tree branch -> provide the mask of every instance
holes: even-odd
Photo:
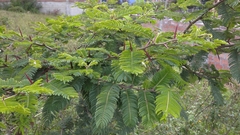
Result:
[[[202,17],[206,14],[211,10],[219,5],[224,2],[224,0],[220,0],[219,2],[214,4],[213,6],[209,8],[202,14],[193,21],[191,22],[190,23],[184,31],[183,33],[185,34],[190,28],[190,27],[198,21],[202,19]]]

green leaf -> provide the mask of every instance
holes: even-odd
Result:
[[[138,103],[139,113],[139,114],[142,119],[142,123],[145,125],[153,125],[153,123],[154,123],[156,119],[155,108],[155,102],[154,104],[155,99],[153,95],[153,94],[148,91],[139,91]]]
[[[170,114],[176,118],[180,116],[180,111],[181,113],[182,108],[179,102],[179,98],[176,93],[174,93],[172,89],[165,86],[159,86],[158,85],[157,90],[160,94],[156,97],[156,112],[159,116],[162,112],[163,114],[161,120],[166,120],[166,119],[169,113]]]
[[[36,68],[41,68],[42,67],[41,62],[42,61],[38,60],[30,59],[29,62],[30,65]]]
[[[211,79],[209,79],[209,84],[211,88],[211,93],[214,99],[214,103],[217,105],[223,105],[224,104],[224,100],[221,93],[221,88],[222,88],[219,83],[220,82],[215,81]]]
[[[64,82],[62,83],[71,82],[74,78],[71,76],[65,75],[61,73],[53,73],[53,77],[57,80]]]
[[[138,50],[129,51],[131,50],[126,50],[124,51],[123,51],[120,57],[119,63],[120,67],[123,71],[132,73],[133,74],[137,74],[135,75],[141,74],[143,73],[145,69],[143,65],[142,64],[143,60],[144,61],[145,56],[144,51]]]
[[[102,11],[95,8],[89,8],[85,10],[86,15],[91,18],[102,20],[105,20],[110,18],[110,14],[106,12],[102,12]]]
[[[170,81],[172,78],[171,71],[170,67],[168,67],[164,68],[165,69],[159,71],[154,75],[151,83],[151,87],[155,89],[157,86],[162,85],[167,85]]]
[[[120,21],[116,20],[105,20],[97,23],[95,23],[95,27],[100,28],[98,29],[106,28],[104,29],[115,30],[119,30],[122,26],[123,25]]]
[[[72,97],[73,98],[74,98],[78,97],[78,93],[75,91],[73,87],[69,87],[65,84],[62,83],[62,82],[54,80],[55,81],[52,81],[44,85],[47,88],[52,90],[53,91],[53,95],[63,96],[64,98],[69,99]]]
[[[204,51],[201,51],[199,52],[195,55],[193,57],[191,61],[191,66],[195,72],[196,71],[199,70],[201,67],[202,69],[202,67],[204,63],[208,57],[208,53]]]
[[[49,95],[53,94],[53,91],[51,89],[43,87],[44,86],[41,86],[42,79],[40,79],[38,80],[31,85],[20,88],[15,88],[14,91],[17,92],[23,92],[37,94],[45,94]]]
[[[125,6],[123,10],[123,8],[118,8],[115,10],[114,11],[116,14],[117,18],[119,18],[127,16],[134,14],[140,14],[142,12],[142,8],[139,6],[130,6],[126,8]]]
[[[96,126],[102,128],[106,127],[111,120],[112,120],[114,114],[115,108],[116,110],[117,105],[116,105],[118,97],[119,97],[119,87],[117,85],[113,84],[110,84],[103,87],[101,92],[97,97],[96,109],[95,116]]]
[[[240,55],[238,51],[236,50],[238,49],[234,49],[234,50],[230,52],[228,60],[230,68],[230,73],[231,73],[233,78],[236,79],[240,84]]]
[[[7,97],[6,99],[3,95],[2,97],[0,97],[2,101],[0,103],[0,112],[3,113],[8,113],[15,112],[26,115],[29,114],[30,114],[30,110],[29,109],[24,107],[25,106],[21,104],[17,101],[17,97],[15,96]]]
[[[114,60],[112,62],[112,72],[113,70],[112,74],[114,78],[117,82],[120,82],[125,81],[125,82],[129,80],[131,80],[131,74],[127,72],[125,72],[122,70],[120,68],[118,61]]]
[[[153,38],[153,33],[151,29],[150,28],[146,28],[140,25],[134,24],[127,24],[122,26],[122,30],[124,30],[131,33],[136,34],[134,35],[138,36],[145,38]]]
[[[135,126],[138,120],[138,112],[137,97],[134,93],[133,90],[126,90],[122,92],[121,95],[122,107],[121,107],[123,115],[123,120],[126,126]]]
[[[44,123],[45,127],[46,126],[50,125],[54,118],[56,118],[56,114],[61,110],[65,109],[69,103],[69,100],[65,98],[61,97],[63,96],[57,96],[53,95],[49,97],[48,98],[44,105],[42,112]]]
[[[37,71],[37,68],[33,67],[29,65],[28,65],[22,69],[20,70],[22,71],[18,72],[14,79],[19,80],[23,80],[21,79],[26,78],[26,75],[28,75],[28,78],[29,76],[31,80]]]
[[[24,83],[22,84],[21,82],[14,80],[16,79],[11,78],[10,79],[4,80],[0,79],[0,87],[3,88],[10,88],[21,87],[25,85]]]

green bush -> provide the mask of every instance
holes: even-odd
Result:
[[[42,6],[36,1],[38,0],[11,0],[11,5],[10,3],[11,7],[9,9],[16,9],[17,6],[17,9],[21,9],[19,8],[20,6],[23,10],[28,11],[35,13],[38,13]],[[12,11],[14,10],[10,10]]]
[[[26,11],[21,7],[19,6],[12,6],[14,7],[11,7],[7,10],[11,11],[16,12],[22,12],[22,13]]]
[[[1,17],[0,20],[0,25],[8,25],[9,21],[8,17]]]

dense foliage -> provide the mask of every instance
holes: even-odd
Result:
[[[36,1],[38,0],[10,0],[10,5],[4,5],[8,8],[6,9],[10,11],[20,12],[24,12],[29,11],[34,13],[38,13],[42,6]]]
[[[186,111],[187,108],[181,100],[181,95],[188,92],[188,85],[202,79],[206,79],[211,88],[211,106],[219,106],[224,105],[224,99],[221,93],[225,91],[224,84],[231,81],[231,76],[239,82],[240,80],[239,62],[238,36],[240,5],[238,0],[227,1],[223,0],[216,3],[209,1],[204,4],[191,0],[184,1],[180,0],[165,8],[162,3],[137,2],[133,5],[124,4],[116,5],[113,0],[108,3],[100,3],[94,0],[90,0],[84,3],[77,3],[78,7],[84,9],[84,13],[76,16],[61,16],[57,19],[48,19],[46,24],[39,22],[34,29],[35,35],[25,35],[20,28],[18,32],[7,30],[4,26],[0,27],[1,66],[0,75],[1,98],[0,109],[2,120],[0,124],[6,133],[19,135],[32,132],[34,134],[55,134],[48,129],[56,117],[63,115],[60,134],[126,134],[132,131],[140,123],[147,127],[153,127],[157,122],[168,120],[169,116],[188,118]],[[147,23],[155,24],[156,20],[166,18],[172,18],[177,21],[188,21],[189,25],[184,32],[169,32],[163,32],[157,29],[153,31],[149,28],[143,27],[142,24]],[[207,56],[209,52],[216,54],[226,52],[230,53],[229,61],[230,71],[218,71],[214,66],[206,63]],[[78,115],[79,119],[73,120],[70,114],[62,114],[61,110],[67,110],[75,102],[76,108],[71,115]],[[200,10],[189,13],[188,6],[198,6]],[[40,113],[44,125],[40,127],[36,118]],[[203,21],[205,27],[200,28],[194,25],[199,20]],[[39,127],[34,129],[35,125]]]

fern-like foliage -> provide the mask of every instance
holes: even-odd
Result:
[[[238,49],[235,49],[230,52],[228,60],[230,68],[230,73],[231,73],[233,78],[236,79],[240,84],[240,55],[238,51],[236,50]]]
[[[151,87],[154,88],[155,88],[160,85],[167,85],[170,81],[172,78],[171,71],[170,67],[168,67],[164,69],[157,72],[153,77],[151,83]]]
[[[95,24],[95,28],[96,27],[99,29],[105,28],[111,30],[119,30],[123,25],[120,21],[114,20],[104,20],[106,21],[102,21]]]
[[[56,80],[62,81],[63,83],[70,82],[74,79],[72,76],[61,74],[63,73],[54,73],[53,76]]]
[[[152,125],[155,121],[157,117],[156,118],[155,109],[155,100],[154,96],[151,92],[147,91],[139,91],[138,100],[139,116],[141,117],[143,124],[148,125]]]
[[[211,93],[214,99],[214,104],[219,105],[223,105],[224,104],[224,100],[222,95],[221,92],[222,86],[219,84],[220,83],[214,80],[210,79],[208,80],[209,82],[209,84],[211,88]]]
[[[121,18],[127,16],[135,14],[139,14],[143,11],[141,7],[137,6],[125,6],[127,7],[123,7],[128,9],[126,10],[122,10],[123,8],[118,8],[115,10],[114,11],[116,14],[117,18]]]
[[[196,71],[201,68],[202,68],[202,67],[204,63],[208,57],[208,53],[204,51],[201,51],[199,52],[195,55],[193,57],[191,61],[191,66],[194,71]]]
[[[42,112],[44,122],[45,126],[48,126],[54,119],[55,117],[56,119],[56,114],[61,110],[65,109],[68,105],[69,104],[69,100],[65,98],[64,98],[61,96],[56,96],[55,95],[48,97],[48,98],[44,105]]]
[[[113,84],[109,84],[103,87],[101,92],[97,97],[96,109],[95,116],[96,126],[102,128],[106,127],[111,120],[112,120],[114,113],[115,110],[117,106],[116,105],[117,100],[119,96],[119,87],[117,85]]]
[[[156,97],[156,112],[158,115],[162,114],[162,120],[166,120],[167,117],[169,113],[176,118],[180,116],[180,113],[182,109],[178,95],[170,88],[165,86],[159,86],[158,85],[157,90],[160,94]]]
[[[123,120],[126,126],[135,126],[138,120],[138,113],[137,96],[134,94],[133,90],[126,90],[122,92],[121,95],[122,107],[121,107],[123,115]]]
[[[44,85],[47,88],[53,91],[53,95],[63,96],[64,98],[69,99],[71,98],[69,97],[78,97],[78,93],[75,91],[73,87],[70,87],[65,84],[62,83],[62,82],[54,80],[55,81],[52,81]]]
[[[24,85],[28,85],[30,83],[26,80],[20,81],[16,81],[15,79],[11,78],[10,79],[4,80],[0,79],[0,87],[3,88],[10,88],[23,87]]]
[[[120,67],[123,71],[128,72],[134,74],[141,74],[143,73],[145,68],[144,67],[142,64],[142,63],[144,60],[145,56],[143,51],[139,50],[132,50],[134,51],[128,50],[124,50],[126,51],[123,51],[120,57],[119,63]]]
[[[16,112],[20,114],[24,114],[25,115],[30,114],[30,112],[29,108],[26,108],[23,104],[19,104],[21,103],[17,101],[17,97],[16,96],[6,97],[2,96],[1,98],[0,107],[0,112],[3,113],[7,113]]]
[[[40,94],[45,94],[49,95],[53,94],[53,91],[51,89],[47,88],[41,86],[42,79],[37,80],[35,83],[34,83],[31,85],[20,88],[15,88],[14,91],[18,93],[25,92],[25,93]]]
[[[26,66],[22,69],[20,70],[22,71],[18,72],[14,79],[19,80],[25,79],[26,78],[26,74],[31,80],[37,71],[37,68],[33,67],[29,65],[28,65]]]
[[[118,82],[120,82],[125,81],[126,83],[126,81],[131,80],[131,74],[120,69],[118,61],[112,61],[112,68],[113,74],[112,72],[114,79]]]

